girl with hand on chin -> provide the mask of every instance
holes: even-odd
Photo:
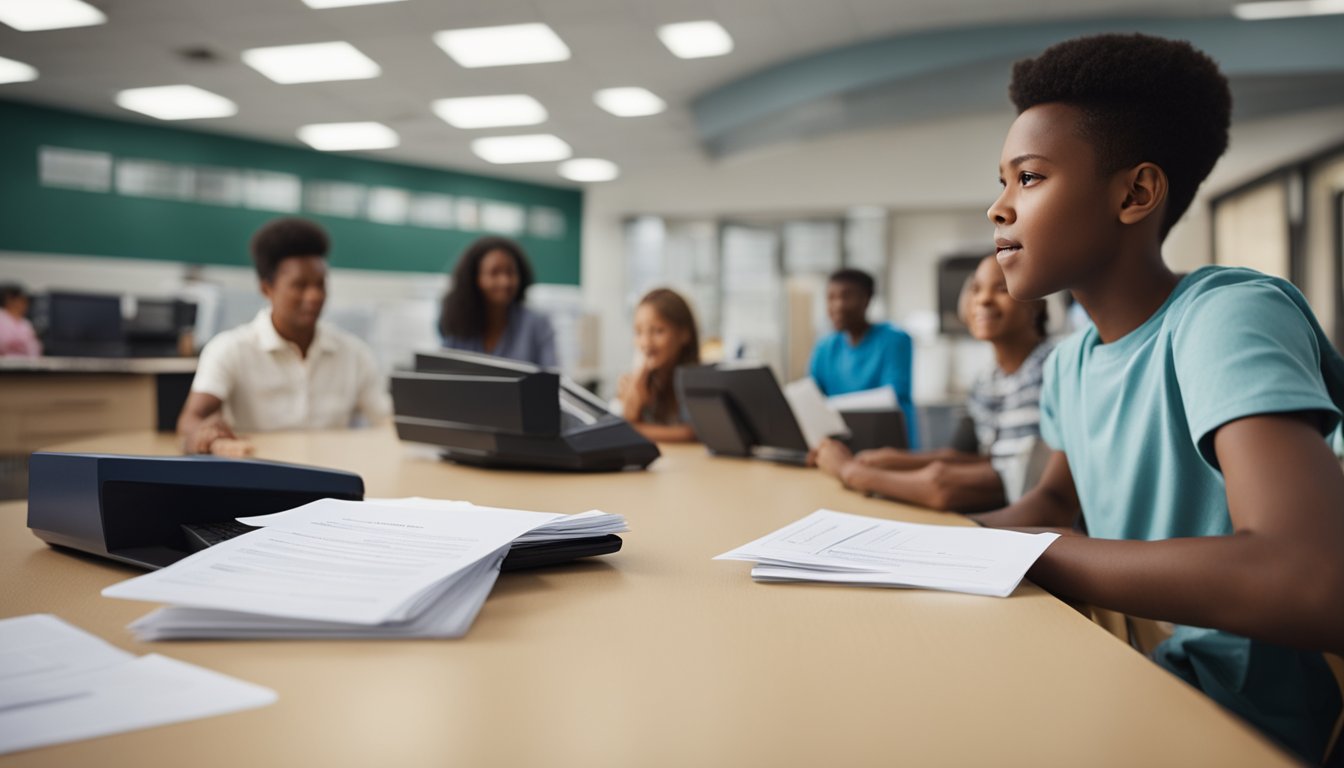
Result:
[[[634,326],[637,355],[635,369],[622,376],[617,384],[621,415],[647,438],[656,442],[691,442],[696,436],[677,397],[673,384],[677,366],[698,364],[700,360],[698,332],[693,314],[687,302],[673,290],[655,289],[644,296],[636,308]]]

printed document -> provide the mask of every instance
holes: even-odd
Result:
[[[138,658],[49,615],[32,615],[0,620],[0,754],[266,706],[278,699],[273,691],[169,658],[153,654]]]
[[[552,514],[459,505],[442,509],[426,509],[323,498],[289,511],[239,520],[263,528],[210,547],[164,569],[105,588],[104,596],[300,619],[370,625],[407,620],[425,601],[428,591],[508,545],[524,533],[561,516]]]
[[[974,527],[922,525],[848,514],[823,508],[792,524],[714,559],[755,562],[752,577],[762,581],[824,581],[857,585],[919,587],[1002,597],[1010,595],[1035,561],[1059,535],[1052,533],[1031,534]]]

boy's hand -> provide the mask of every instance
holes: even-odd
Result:
[[[852,452],[841,442],[829,438],[822,441],[815,450],[815,463],[822,471],[840,479],[844,466],[854,460]]]
[[[217,438],[210,444],[209,451],[212,455],[230,458],[246,458],[255,455],[255,447],[248,441],[235,438]]]
[[[184,449],[187,453],[196,454],[211,453],[212,444],[220,440],[237,440],[237,437],[223,418],[222,414],[216,413],[203,420],[184,445]]]

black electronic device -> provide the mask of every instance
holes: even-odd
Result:
[[[904,450],[909,448],[908,429],[904,414],[901,410],[897,409],[884,409],[843,411],[839,412],[851,434],[842,440],[854,452],[878,448],[889,447]]]
[[[445,458],[464,464],[493,467],[583,471],[609,471],[646,467],[660,455],[657,447],[623,419],[607,410],[606,404],[575,383],[530,364],[475,353],[447,350],[416,355],[416,371],[395,373],[391,379],[396,426],[400,439],[438,446]]]
[[[34,325],[40,329],[45,354],[51,356],[104,357],[124,356],[127,352],[120,296],[116,295],[64,292],[52,292],[38,297],[34,307]]]
[[[676,370],[675,383],[678,398],[685,408],[698,437],[713,454],[730,456],[749,456],[788,463],[803,463],[806,458],[808,446],[791,408],[771,370],[763,365],[711,364],[698,366],[682,366]]]
[[[167,566],[194,551],[182,528],[182,524],[220,524],[242,515],[260,515],[282,511],[322,498],[363,499],[363,480],[357,475],[342,471],[264,461],[223,459],[209,456],[169,457],[120,456],[99,454],[34,452],[29,459],[28,527],[40,538],[50,543],[150,569]]]
[[[684,366],[677,370],[675,384],[680,402],[684,404],[698,437],[713,454],[728,456],[748,456],[786,463],[800,464],[806,461],[808,445],[790,405],[771,370],[759,364],[722,363],[702,366]],[[881,447],[907,448],[908,442],[904,415],[898,408],[840,412],[851,435],[843,440],[855,451]]]

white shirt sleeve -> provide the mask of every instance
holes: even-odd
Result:
[[[202,349],[190,390],[203,393],[227,401],[236,384],[236,356],[233,352],[230,335],[221,335],[214,338]]]

